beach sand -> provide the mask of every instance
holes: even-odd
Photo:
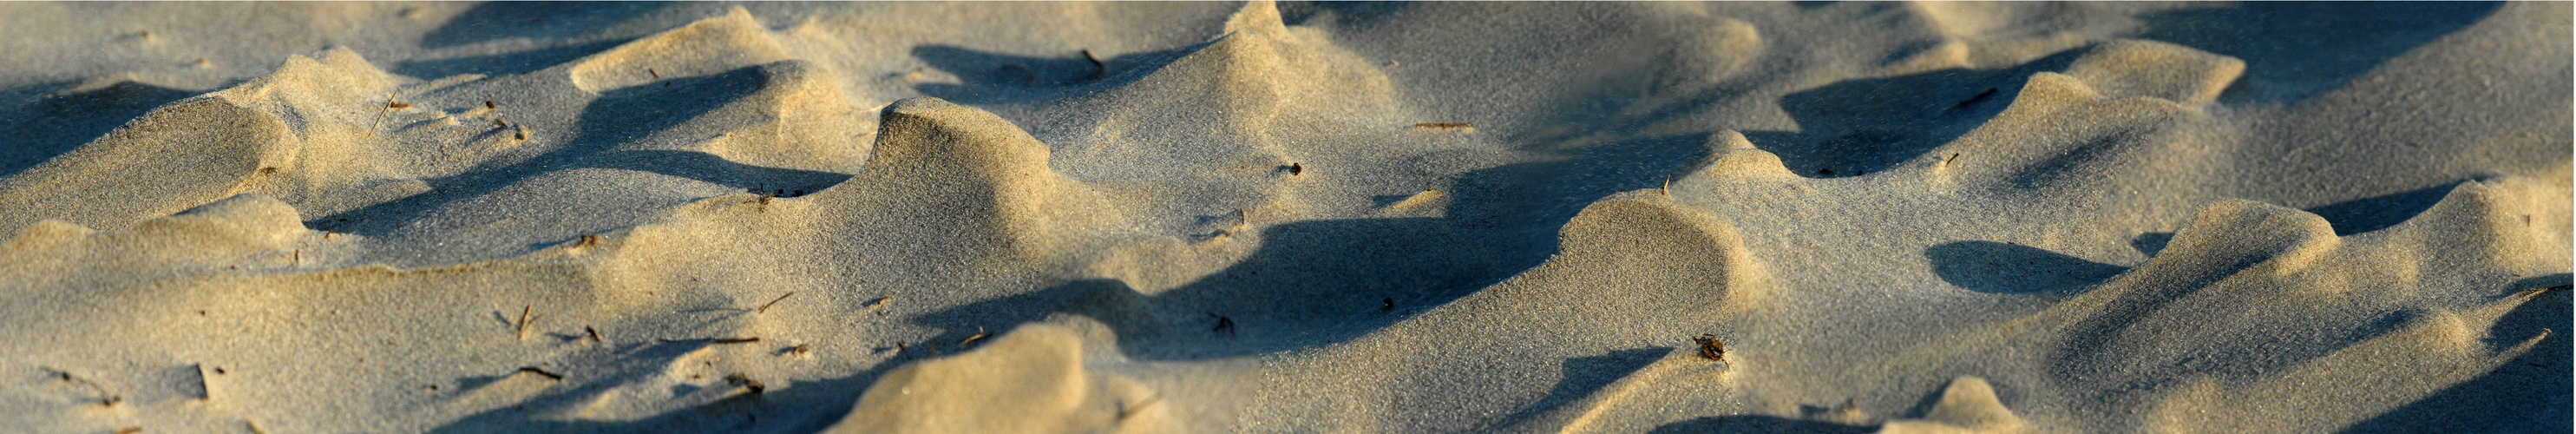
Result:
[[[2572,154],[2576,144],[2570,3],[1325,3],[1247,3],[0,3],[0,349],[0,427],[61,433],[556,432],[2569,432]]]

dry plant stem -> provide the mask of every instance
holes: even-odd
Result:
[[[755,309],[755,313],[763,313],[768,308],[789,297],[795,295],[795,291],[791,291],[766,303]]]
[[[380,107],[378,115],[371,123],[367,135],[371,137],[375,135],[386,112],[393,106],[394,102],[398,97],[399,93],[390,95],[384,107]]]
[[[517,328],[517,339],[524,340],[525,334],[528,327],[532,312],[532,305],[523,306],[523,312],[516,324]]]
[[[123,399],[111,393],[101,385],[87,379],[77,377],[66,371],[49,368],[41,368],[41,369],[58,377],[65,381],[72,381],[81,383],[90,387],[101,396],[99,406],[113,406]]]
[[[522,367],[518,371],[537,374],[553,380],[562,380],[566,377],[562,375],[544,370],[536,367]]]

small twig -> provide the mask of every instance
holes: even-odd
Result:
[[[724,338],[712,339],[708,341],[712,344],[738,344],[759,342],[762,338],[754,337],[749,337],[747,338]]]
[[[524,306],[522,315],[516,324],[517,330],[517,338],[523,341],[532,313],[532,305]]]
[[[78,382],[93,388],[101,397],[99,406],[113,406],[122,400],[122,398],[110,392],[102,386],[88,379],[76,377],[67,371],[40,367],[40,369],[57,376],[63,381],[70,382]]]
[[[211,387],[206,377],[205,368],[202,364],[196,365],[199,371],[198,376],[200,382],[200,386],[199,390],[201,394],[201,399],[211,400]]]
[[[1088,49],[1080,51],[1086,59],[1095,66],[1095,72],[1091,75],[1096,78],[1106,76],[1107,70],[1104,62]]]
[[[523,367],[518,369],[519,372],[535,373],[553,380],[561,380],[565,378],[563,375],[552,373],[536,367]]]
[[[960,346],[963,347],[968,344],[975,342],[988,336],[990,334],[985,331],[985,329],[979,326],[978,333],[967,338],[966,338],[960,342]]]
[[[1160,402],[1160,395],[1153,395],[1133,406],[1129,406],[1120,400],[1119,405],[1117,419],[1122,421],[1135,413]]]
[[[389,96],[385,107],[380,107],[379,114],[371,123],[370,130],[367,134],[371,137],[375,135],[386,112],[392,106],[400,93],[396,93]]]
[[[794,290],[785,294],[762,305],[754,310],[755,313],[760,313],[765,312],[766,309],[795,294]]]
[[[745,374],[736,373],[734,374],[729,374],[725,379],[728,383],[743,387],[751,393],[756,394],[762,393],[765,389],[765,385],[759,381],[748,378]]]
[[[594,343],[604,343],[604,339],[601,337],[600,333],[595,330],[595,328],[587,325],[584,327],[587,334]]]

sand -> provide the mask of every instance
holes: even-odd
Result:
[[[0,425],[35,432],[1985,432],[2569,432],[2572,160],[2576,160],[2576,64],[2569,3],[1712,3],[1254,3],[491,3],[0,3],[0,348]]]

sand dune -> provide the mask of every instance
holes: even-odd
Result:
[[[2571,419],[2568,342],[2576,66],[2568,3],[2448,4],[1592,3],[1251,4],[0,4],[1,77],[0,258],[0,423],[36,432],[1215,432],[2565,432]]]

